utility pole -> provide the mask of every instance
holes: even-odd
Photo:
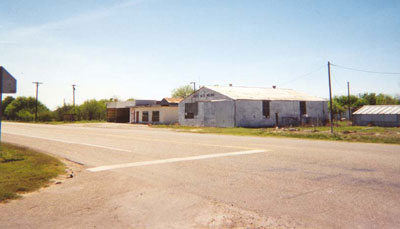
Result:
[[[195,82],[191,82],[189,83],[194,85],[194,89],[193,87],[195,93],[196,89],[196,83]]]
[[[36,96],[35,111],[35,122],[37,122],[38,105],[38,93],[39,85],[44,83],[40,82],[33,82],[31,83],[36,84]]]
[[[351,120],[351,115],[352,117],[351,111],[351,107],[350,92],[350,86],[349,82],[347,82],[348,96],[348,108],[349,120]]]
[[[331,80],[330,62],[328,60],[328,71],[329,85],[329,89],[330,105],[330,120],[331,134],[335,133],[333,131],[333,114],[332,97]]]
[[[76,85],[74,84],[72,85],[73,91],[73,107],[75,107],[75,92],[76,88],[75,90]]]

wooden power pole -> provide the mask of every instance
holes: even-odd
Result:
[[[75,92],[76,88],[75,90],[76,85],[74,84],[72,85],[73,91],[73,107],[75,107]]]
[[[331,79],[330,65],[331,65],[329,61],[328,62],[328,71],[329,85],[329,89],[330,105],[330,120],[331,134],[333,134],[333,113],[332,96]]]
[[[38,106],[38,93],[39,85],[44,83],[40,82],[33,82],[31,83],[36,84],[36,95],[35,110],[35,122],[37,122]]]
[[[349,82],[347,82],[348,96],[348,112],[349,116],[348,117],[350,122],[352,114],[351,111],[351,107],[350,92],[350,86]]]

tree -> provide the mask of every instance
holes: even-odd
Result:
[[[58,121],[64,121],[64,115],[66,114],[70,114],[74,113],[74,107],[71,105],[67,105],[65,104],[61,107],[57,107],[57,109],[53,111],[54,118]]]
[[[345,110],[336,100],[332,100],[332,111],[333,115],[338,115],[342,114]],[[328,104],[328,108],[330,111],[330,107]]]
[[[36,100],[34,97],[18,97],[10,103],[5,110],[5,114],[8,119],[26,121],[33,121],[35,112]],[[38,102],[38,114],[44,113],[50,111],[46,106],[39,101]]]
[[[375,105],[377,104],[376,101],[377,103],[376,98],[376,93],[365,93],[361,95],[360,94],[360,98],[364,100],[365,102],[365,104],[370,105]]]
[[[335,101],[342,107],[344,108],[348,108],[348,96],[336,96],[332,99]],[[358,97],[354,95],[350,95],[350,106],[353,107],[357,107],[356,103],[357,104],[358,104],[360,99]]]
[[[390,96],[391,95],[386,95],[381,93],[376,96],[376,104],[379,105],[393,105],[400,104],[400,101],[394,97]]]
[[[4,99],[3,98],[2,105],[2,113],[5,117],[5,110],[9,104],[13,102],[15,99],[14,97],[8,96]]]
[[[107,115],[106,106],[106,104],[107,100],[102,100],[98,101],[94,99],[93,100],[89,100],[85,101],[82,105],[79,106],[79,109],[78,118],[82,120],[105,120]]]
[[[172,91],[172,95],[170,95],[174,98],[184,98],[190,95],[194,92],[193,88],[189,85],[185,85],[187,86],[182,86],[177,88]]]

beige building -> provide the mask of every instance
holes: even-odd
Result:
[[[178,103],[182,100],[175,98],[165,98],[158,103],[153,105],[135,106],[130,108],[130,123],[143,123],[148,124],[146,123],[159,124],[171,124],[178,123]]]

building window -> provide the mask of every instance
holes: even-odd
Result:
[[[195,103],[185,103],[185,119],[193,119],[198,113],[198,104],[197,102]]]
[[[144,122],[148,122],[149,120],[149,113],[147,111],[143,111],[142,114],[142,121]]]
[[[270,116],[270,101],[266,100],[264,101],[262,101],[263,111],[263,115],[264,117],[269,118]]]
[[[159,122],[159,116],[160,112],[158,111],[152,111],[152,122]]]
[[[300,115],[304,115],[307,114],[306,106],[306,102],[304,101],[300,101]]]

